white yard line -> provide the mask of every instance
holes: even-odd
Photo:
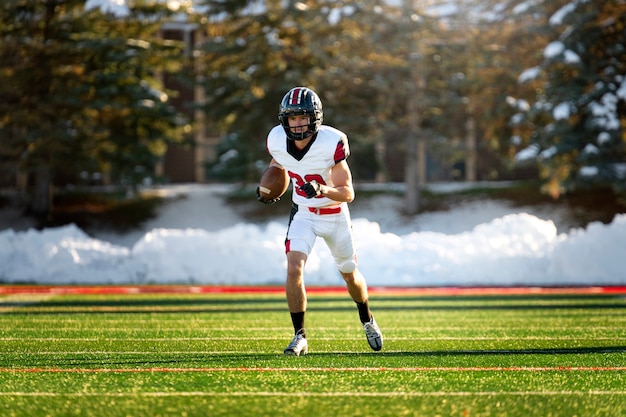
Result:
[[[251,396],[270,397],[381,397],[476,397],[528,396],[626,396],[626,391],[610,391],[602,390],[580,391],[567,391],[513,391],[509,392],[483,391],[444,391],[422,392],[328,392],[258,392],[254,391],[221,393],[221,392],[129,392],[106,393],[90,392],[67,393],[45,392],[0,392],[0,397],[247,397]]]
[[[626,371],[626,366],[588,367],[551,366],[539,367],[479,367],[474,367],[266,367],[215,367],[181,368],[164,367],[154,368],[38,368],[0,368],[0,373],[156,373],[160,372],[167,373],[200,373],[223,372],[339,372],[453,372],[457,373],[468,372],[621,372]]]
[[[201,341],[209,341],[213,342],[224,341],[250,341],[252,337],[175,337],[153,338],[125,337],[110,337],[103,335],[98,337],[31,337],[27,336],[21,337],[0,337],[0,341],[32,341],[51,342],[74,341],[91,341],[95,342],[108,341],[160,342]],[[563,341],[580,340],[580,337],[572,336],[562,337],[540,336],[518,337],[454,337],[437,336],[433,337],[395,337],[391,338],[387,337],[385,341],[499,341]],[[362,337],[315,337],[311,340],[320,341],[343,341],[362,340]],[[585,337],[585,341],[621,341],[626,340],[626,337]],[[254,336],[252,340],[285,340],[283,336],[270,337]]]

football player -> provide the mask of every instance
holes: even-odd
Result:
[[[284,354],[296,356],[308,354],[305,324],[305,314],[307,306],[307,298],[303,275],[305,264],[317,237],[323,238],[330,250],[339,271],[346,283],[349,294],[356,304],[367,340],[373,350],[379,351],[383,344],[382,334],[369,308],[367,283],[357,268],[357,260],[348,205],[355,197],[351,171],[346,160],[350,153],[346,134],[332,127],[323,124],[322,102],[314,91],[305,87],[295,87],[284,96],[280,104],[278,116],[280,123],[271,130],[267,138],[267,149],[272,158],[270,164],[286,169],[293,186],[292,198],[293,202],[285,244],[287,263],[286,297],[295,333],[292,342],[284,349]],[[269,204],[277,200],[266,201],[256,190],[259,201]]]

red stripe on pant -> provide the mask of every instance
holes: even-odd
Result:
[[[320,215],[336,214],[341,212],[341,207],[339,206],[335,206],[337,207],[326,207],[318,208],[310,207],[308,208],[310,212]]]

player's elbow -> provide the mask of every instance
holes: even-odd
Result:
[[[355,193],[353,188],[351,187],[345,187],[344,192],[344,197],[343,201],[349,203],[351,203],[355,198]]]

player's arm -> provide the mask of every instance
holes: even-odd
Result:
[[[352,180],[352,175],[349,167],[346,161],[344,160],[334,166],[331,170],[331,179],[334,186],[322,185],[321,190],[321,194],[335,201],[346,202],[350,203],[354,200],[355,196]]]
[[[346,161],[343,160],[333,166],[330,173],[332,186],[321,184],[314,181],[305,184],[302,189],[307,195],[308,198],[312,198],[321,195],[339,202],[353,202],[355,195],[352,180],[352,175],[349,167]]]

